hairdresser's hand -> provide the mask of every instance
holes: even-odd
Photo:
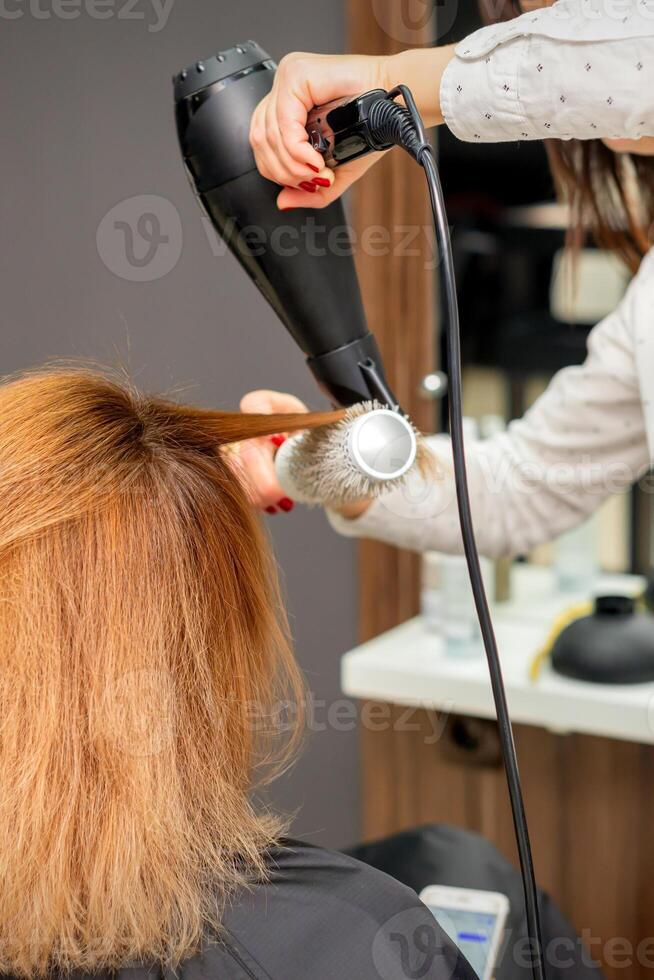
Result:
[[[277,71],[273,88],[256,109],[251,124],[250,137],[258,168],[263,176],[285,187],[277,199],[280,210],[297,207],[321,208],[332,202],[378,160],[380,154],[373,154],[333,171],[325,167],[322,156],[311,146],[305,129],[308,113],[313,107],[340,98],[388,86],[386,71],[388,57],[334,56],[294,53],[283,58]]]
[[[277,479],[274,463],[274,457],[279,439],[269,437],[249,440],[240,444],[238,456],[240,471],[247,483],[253,503],[270,514],[292,509],[292,503],[286,496]],[[266,414],[308,412],[306,405],[295,396],[268,390],[257,390],[247,394],[241,399],[240,408],[242,412]],[[280,438],[284,437],[285,433],[280,433]]]
[[[305,128],[309,111],[314,107],[344,97],[358,95],[375,88],[392,89],[401,81],[411,88],[427,126],[442,122],[439,98],[440,79],[454,52],[453,45],[440,48],[409,50],[393,56],[334,56],[299,53],[290,54],[281,60],[271,92],[256,109],[252,120],[250,136],[258,168],[263,176],[285,187],[277,199],[280,209],[300,207],[320,208],[329,204],[346,190],[384,155],[373,153],[333,171],[325,168],[323,158],[310,144]]]
[[[253,503],[270,514],[292,510],[292,503],[286,496],[277,479],[274,458],[279,440],[275,437],[249,440],[239,445],[237,460],[238,471],[247,483]],[[241,399],[240,408],[244,413],[282,414],[308,411],[306,405],[293,395],[267,390],[257,390],[247,394]],[[361,501],[354,504],[344,506],[339,512],[348,519],[353,519],[364,514],[371,501]],[[285,437],[286,433],[280,433],[281,440]]]

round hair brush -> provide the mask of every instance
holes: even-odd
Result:
[[[288,439],[277,452],[275,462],[279,482],[286,493],[294,499],[306,503],[341,505],[380,495],[403,484],[416,462],[422,460],[426,451],[420,444],[417,432],[406,417],[375,402],[363,402],[349,408],[341,421],[301,433]]]

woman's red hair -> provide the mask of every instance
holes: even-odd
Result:
[[[46,370],[7,381],[0,388],[0,969],[27,978],[55,969],[97,970],[145,960],[175,964],[198,948],[204,929],[218,925],[227,894],[265,872],[264,852],[281,831],[281,821],[255,809],[249,797],[252,782],[285,762],[301,725],[302,683],[290,649],[274,564],[257,516],[229,459],[228,443],[333,421],[342,415],[250,416],[195,409],[143,396],[113,378],[84,370]],[[293,704],[292,725],[281,708]]]

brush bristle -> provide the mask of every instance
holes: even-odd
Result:
[[[337,423],[307,431],[291,439],[286,452],[284,465],[295,488],[296,497],[307,502],[327,503],[333,506],[345,505],[362,499],[375,498],[403,485],[415,466],[422,469],[425,462],[425,453],[429,454],[418,434],[418,453],[414,467],[401,477],[380,482],[366,475],[356,464],[351,455],[349,444],[349,431],[355,420],[372,411],[386,407],[373,401],[356,404],[348,409],[343,419]]]

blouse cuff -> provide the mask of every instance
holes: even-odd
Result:
[[[326,512],[329,522],[334,530],[346,537],[356,538],[377,537],[375,530],[380,526],[380,509],[381,499],[372,502],[365,512],[358,517],[353,519],[346,518],[336,511],[327,508]],[[382,512],[381,521],[382,525],[386,521]]]
[[[348,537],[369,538],[411,550],[422,551],[429,547],[437,547],[445,551],[458,551],[460,546],[460,530],[452,468],[450,439],[442,436],[427,437],[426,442],[435,458],[436,473],[424,476],[414,469],[404,485],[376,499],[360,517],[349,520],[332,511],[327,511],[329,521],[337,532]]]

